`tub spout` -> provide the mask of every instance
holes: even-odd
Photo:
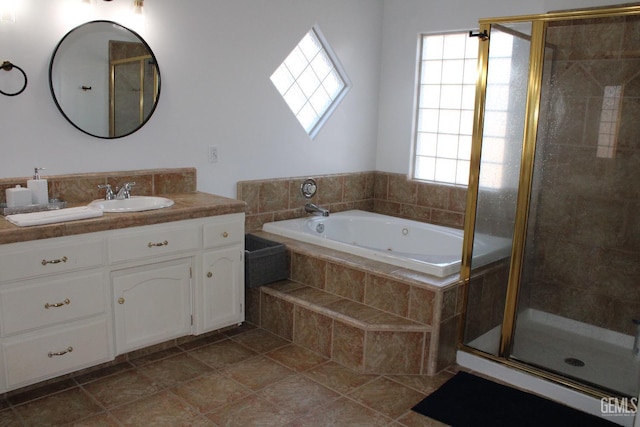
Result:
[[[316,205],[312,203],[307,203],[304,208],[306,213],[308,213],[325,217],[329,217],[329,210]]]

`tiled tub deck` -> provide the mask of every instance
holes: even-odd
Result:
[[[290,341],[307,348],[359,372],[381,374],[422,374],[433,375],[454,363],[462,308],[463,287],[457,274],[443,279],[424,274],[259,231],[260,236],[286,244],[289,263],[289,280],[247,290],[247,320]]]

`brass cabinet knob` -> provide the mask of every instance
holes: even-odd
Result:
[[[118,303],[120,304],[124,304],[125,300],[123,297],[119,297],[121,298],[118,298]]]
[[[213,276],[212,272],[208,272],[207,275],[208,278],[211,278]]]
[[[227,233],[226,231],[222,233],[223,238],[227,238],[229,236],[228,231]]]

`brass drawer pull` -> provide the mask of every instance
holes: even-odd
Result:
[[[212,272],[208,272],[207,275],[208,278],[211,278],[213,276]]]
[[[47,260],[43,259],[41,262],[42,265],[45,266],[48,264],[54,264],[63,263],[67,262],[68,258],[65,256],[61,257],[63,258],[51,260]]]
[[[222,237],[225,238],[227,238],[229,235],[229,233],[225,231],[225,232],[222,233]]]
[[[166,239],[165,241],[157,243],[155,243],[149,242],[148,245],[149,248],[154,247],[167,246],[169,242]]]
[[[69,305],[71,301],[67,298],[62,302],[50,304],[51,303],[47,303],[44,305],[45,309],[60,307],[64,306],[65,305]]]
[[[64,355],[73,351],[73,347],[70,346],[66,348],[68,349],[58,352],[50,352],[48,353],[48,357],[51,358],[55,356],[60,356]]]

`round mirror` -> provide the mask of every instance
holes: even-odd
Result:
[[[61,113],[74,126],[81,131],[93,136],[106,139],[123,137],[140,129],[149,119],[155,110],[160,95],[160,74],[156,59],[149,45],[136,33],[114,22],[108,21],[92,21],[76,27],[65,35],[54,50],[49,69],[49,80],[52,96]]]

